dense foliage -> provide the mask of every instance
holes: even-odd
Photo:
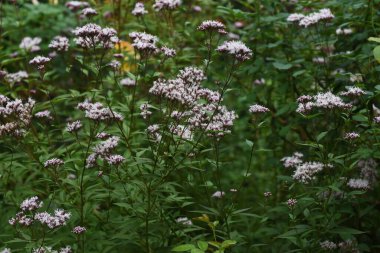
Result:
[[[0,252],[64,253],[73,252],[172,252],[378,252],[380,248],[380,211],[378,177],[380,153],[380,86],[378,82],[380,71],[380,0],[235,0],[148,0],[144,1],[114,0],[81,2],[56,0],[42,1],[8,0],[0,3]]]

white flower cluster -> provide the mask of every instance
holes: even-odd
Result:
[[[23,71],[17,71],[19,72],[11,73],[6,73],[5,78],[5,79],[8,83],[13,84],[21,82],[24,79],[28,78],[29,76],[27,72]]]
[[[41,246],[41,247],[33,249],[32,253],[73,253],[73,251],[71,247],[69,246],[65,246],[67,247],[62,248],[58,251],[53,249],[52,247],[46,246]]]
[[[225,196],[225,192],[223,191],[217,191],[213,193],[211,197],[215,198],[219,198],[219,199]]]
[[[296,13],[289,15],[287,19],[288,22],[298,22],[299,25],[306,28],[312,25],[314,25],[322,21],[327,21],[333,19],[334,17],[330,9],[326,8],[320,10],[316,12],[311,13],[307,15]]]
[[[36,66],[38,70],[43,70],[45,69],[45,65],[49,62],[50,62],[51,59],[47,57],[41,56],[38,56],[34,57],[31,61],[30,59],[29,64],[34,65]]]
[[[358,83],[363,82],[363,78],[362,74],[358,73],[353,74],[351,73],[350,73],[350,82],[354,83]]]
[[[53,229],[61,226],[65,226],[67,221],[71,218],[71,213],[64,211],[66,210],[60,209],[58,209],[54,211],[54,215],[49,214],[48,212],[44,212],[36,213],[34,216],[34,220],[38,220],[41,224],[45,224],[46,225],[51,229]]]
[[[185,69],[181,70],[175,79],[167,80],[160,79],[155,81],[149,92],[155,95],[160,96],[177,103],[184,105],[188,109],[185,111],[175,111],[172,113],[172,117],[178,120],[183,120],[190,125],[187,130],[192,131],[197,128],[204,129],[210,134],[216,134],[221,136],[229,132],[229,128],[233,125],[233,121],[238,117],[233,111],[228,111],[226,107],[219,105],[221,98],[220,93],[205,88],[201,88],[200,84],[205,78],[204,74],[202,70],[194,67],[186,67]]]
[[[326,240],[320,243],[320,247],[324,250],[333,250],[337,248],[338,247],[337,244],[331,241]]]
[[[176,222],[184,225],[189,226],[193,225],[192,221],[188,218],[186,217],[180,217],[176,219]]]
[[[155,0],[155,4],[154,2],[153,7],[155,10],[156,11],[169,10],[173,10],[181,5],[181,0]]]
[[[295,199],[291,198],[287,200],[286,204],[287,204],[289,208],[292,208],[299,202]]]
[[[69,45],[69,39],[67,37],[61,36],[55,36],[51,42],[50,43],[48,47],[57,51],[60,52],[68,51]]]
[[[137,50],[148,55],[152,53],[155,53],[158,49],[156,45],[158,41],[158,37],[155,36],[144,32],[132,32],[128,35],[132,40],[133,41],[132,46]]]
[[[100,102],[92,103],[87,100],[83,102],[78,104],[77,108],[83,111],[85,111],[85,117],[98,121],[103,121],[114,120],[119,121],[123,120],[123,116],[119,113],[113,111],[109,108],[105,108]]]
[[[300,113],[307,113],[311,111],[311,110],[315,108],[326,109],[348,109],[352,107],[350,104],[344,103],[342,99],[339,97],[335,95],[330,92],[325,92],[327,93],[319,93],[315,96],[311,96],[305,95],[298,98],[297,101],[299,103],[296,111]]]
[[[281,161],[283,162],[283,166],[286,168],[297,168],[295,167],[303,162],[303,160],[302,159],[304,155],[302,153],[296,152],[291,156],[282,158]]]
[[[315,179],[315,174],[316,174],[321,171],[326,167],[333,167],[330,165],[324,165],[323,163],[317,162],[305,162],[296,166],[296,169],[293,175],[293,178],[298,181],[302,183],[307,184],[314,179]]]
[[[236,60],[240,61],[244,61],[250,59],[252,56],[252,52],[243,42],[239,41],[233,41],[227,41],[225,42],[216,49],[219,52],[229,54],[233,56]]]
[[[267,107],[261,106],[263,105],[253,104],[255,105],[251,105],[249,108],[249,112],[253,114],[265,113],[270,111]]]
[[[366,159],[368,160],[360,160],[357,165],[360,170],[360,177],[368,181],[371,187],[373,187],[377,181],[378,175],[377,168],[378,164],[375,160],[371,159]]]
[[[341,92],[340,95],[342,96],[355,97],[359,97],[365,94],[367,94],[362,89],[358,87],[350,86],[351,87],[347,87],[347,91]]]
[[[81,17],[90,17],[98,15],[98,12],[94,9],[90,7],[88,7],[86,8],[81,11]]]
[[[112,28],[102,28],[98,25],[90,23],[81,27],[77,27],[72,33],[77,36],[74,40],[78,46],[89,49],[94,48],[98,46],[108,49],[113,48],[115,44],[119,41],[116,30]]]
[[[141,109],[140,115],[141,115],[143,119],[147,119],[152,113],[153,112],[149,111],[150,105],[148,103],[144,103],[140,105],[140,111]]]
[[[24,38],[23,38],[19,46],[22,50],[23,49],[28,52],[35,52],[40,50],[40,46],[39,45],[41,42],[42,41],[40,37],[30,38],[32,37],[26,37]]]
[[[82,234],[88,230],[84,227],[80,226],[77,226],[73,228],[72,233],[77,234]]]
[[[41,202],[37,196],[35,196],[24,200],[20,205],[20,209],[23,211],[33,211],[42,207],[43,203],[42,200]]]
[[[354,189],[367,190],[370,188],[369,181],[365,179],[357,178],[352,178],[351,180],[350,178],[347,184],[350,188]]]
[[[377,180],[378,175],[377,171],[377,167],[378,165],[376,161],[372,159],[367,159],[369,160],[363,160],[359,161],[357,165],[360,170],[360,178],[352,178],[347,182],[347,186],[353,189],[364,190],[368,190],[372,188],[375,184]]]
[[[108,64],[113,70],[117,71],[119,68],[120,70],[121,64],[120,62],[116,60],[113,60]]]
[[[111,135],[105,132],[101,132],[97,134],[96,137],[97,138],[103,140],[107,139],[107,138],[111,137]]]
[[[67,220],[70,218],[71,214],[61,209],[55,210],[54,215],[52,215],[46,212],[35,212],[43,206],[43,202],[39,200],[40,199],[36,196],[23,200],[20,206],[21,211],[16,214],[16,216],[10,219],[9,222],[12,226],[19,224],[23,226],[30,226],[33,222],[38,221],[42,224],[46,224],[50,228],[52,229],[57,227],[66,225]]]
[[[25,133],[25,129],[28,127],[31,122],[32,116],[32,110],[34,106],[35,101],[31,99],[24,103],[20,99],[12,100],[5,96],[0,95],[0,118],[2,122],[0,125],[0,136],[8,135],[15,136],[21,136]]]
[[[291,156],[282,158],[281,161],[282,161],[285,168],[295,168],[292,178],[304,184],[308,184],[310,182],[315,179],[315,175],[322,170],[327,167],[328,168],[332,168],[332,165],[328,164],[327,165],[319,162],[305,162],[302,160],[303,156],[303,154],[298,152],[296,152]]]
[[[145,8],[143,3],[141,2],[137,2],[135,5],[134,9],[132,11],[132,15],[137,16],[141,16],[147,14],[148,12]]]
[[[167,58],[171,58],[175,56],[176,56],[176,50],[171,48],[169,48],[165,46],[164,46],[160,48],[160,50],[164,55]]]
[[[45,168],[52,167],[56,167],[60,166],[64,164],[64,161],[61,159],[55,158],[51,158],[53,159],[48,159],[50,160],[45,161],[44,166]]]
[[[158,124],[156,124],[148,126],[147,131],[150,137],[152,137],[154,141],[159,142],[161,141],[162,136],[159,132],[160,128]]]
[[[107,161],[109,165],[119,165],[124,161],[124,157],[120,155],[111,154],[116,148],[119,142],[120,138],[115,136],[110,136],[107,140],[103,141],[97,145],[93,148],[93,153],[89,155],[86,161],[86,166],[87,168],[91,168],[97,165],[97,159],[99,158],[103,159]]]
[[[182,125],[173,125],[169,127],[171,133],[181,138],[182,139],[188,140],[192,140],[193,138],[193,134],[186,126]]]
[[[44,118],[50,120],[54,119],[53,118],[51,115],[51,112],[49,110],[45,110],[40,112],[35,113],[34,117],[35,116],[37,118]]]
[[[337,29],[336,30],[336,34],[339,35],[349,35],[353,33],[353,30],[350,28],[345,28],[341,29],[343,28],[339,28]]]
[[[70,10],[74,12],[90,6],[89,3],[82,1],[70,1],[66,3],[65,6],[70,9]]]
[[[73,122],[68,122],[66,126],[66,131],[70,133],[72,133],[78,131],[81,127],[82,129],[82,125],[81,121],[78,120]]]
[[[226,28],[224,24],[218,21],[212,20],[207,20],[205,21],[204,21],[199,25],[197,29],[201,31],[216,31],[220,32],[225,31],[225,27]]]
[[[124,78],[120,80],[120,84],[123,86],[130,87],[132,87],[136,85],[136,81],[131,78],[127,77],[128,78]]]
[[[349,132],[345,134],[344,139],[348,140],[352,140],[360,138],[360,134],[359,134],[355,132]]]

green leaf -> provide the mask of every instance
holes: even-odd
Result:
[[[380,46],[378,46],[374,48],[373,51],[374,57],[377,61],[378,62],[380,63]]]
[[[251,149],[254,143],[251,141],[247,139],[245,140],[247,141],[245,141],[247,145],[248,145]]]
[[[227,241],[223,241],[222,244],[222,248],[227,248],[236,244],[237,242],[233,240],[225,240]]]
[[[328,132],[327,131],[325,132],[321,132],[316,138],[317,142],[319,142],[326,136]]]
[[[172,251],[177,252],[182,252],[189,251],[196,248],[195,247],[195,246],[191,244],[182,244],[184,245],[180,245],[172,249]]]
[[[380,43],[380,38],[373,37],[369,37],[368,40],[369,41]]]
[[[204,253],[205,251],[195,248],[196,249],[192,249],[191,252],[192,253]]]
[[[206,251],[208,247],[208,243],[204,241],[199,241],[198,240],[197,245],[201,250]]]
[[[274,67],[280,70],[287,70],[291,68],[292,66],[291,64],[287,63],[283,64],[285,63],[275,62],[273,64]]]

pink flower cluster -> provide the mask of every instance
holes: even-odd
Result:
[[[68,51],[69,45],[69,41],[67,37],[59,36],[55,36],[51,42],[50,41],[49,48],[50,48],[55,50],[59,52]]]
[[[123,120],[123,116],[119,113],[113,111],[109,108],[105,108],[100,102],[92,103],[87,100],[83,102],[78,104],[77,108],[81,110],[85,111],[85,117],[86,117],[93,120],[100,121],[105,121],[114,120],[119,121]]]
[[[155,0],[155,4],[154,2],[153,7],[155,10],[156,11],[169,10],[173,10],[181,5],[181,0]]]
[[[287,19],[288,22],[297,22],[299,26],[305,27],[306,28],[313,25],[320,23],[318,22],[327,21],[333,19],[334,17],[330,9],[326,8],[320,10],[316,12],[311,13],[307,15],[296,13],[289,15]]]
[[[34,100],[30,99],[24,103],[20,99],[12,100],[5,96],[0,95],[0,118],[2,122],[0,125],[0,136],[8,135],[15,136],[22,136],[31,122],[32,116],[32,112],[35,102]]]
[[[239,41],[226,41],[216,49],[219,52],[228,54],[232,56],[238,61],[242,61],[249,60],[252,56],[252,52],[243,42]]]
[[[41,224],[45,224],[51,229],[66,225],[66,222],[71,218],[71,214],[67,212],[62,209],[55,210],[54,215],[52,215],[46,212],[35,212],[43,206],[43,202],[36,196],[23,200],[20,206],[21,211],[16,214],[16,216],[10,219],[9,222],[12,226],[19,224],[23,226],[28,226],[32,225],[35,221],[39,221]]]
[[[147,14],[148,12],[145,8],[143,3],[141,2],[137,2],[135,5],[134,9],[132,11],[132,15],[137,16],[141,16]]]
[[[220,105],[221,95],[217,92],[205,88],[201,88],[200,84],[205,78],[204,74],[202,70],[194,67],[186,67],[185,69],[181,70],[175,79],[167,80],[160,79],[155,81],[149,92],[155,95],[163,97],[176,103],[182,104],[188,110],[182,111],[173,111],[171,116],[177,120],[182,120],[188,125],[187,130],[192,131],[198,128],[206,130],[210,135],[215,134],[221,136],[229,132],[229,128],[233,125],[233,121],[238,117],[233,111],[228,111],[226,107]]]
[[[104,159],[110,165],[119,165],[126,159],[120,155],[116,155],[111,153],[116,149],[116,148],[119,142],[120,138],[116,136],[112,136],[107,139],[108,140],[103,141],[97,145],[93,148],[93,153],[88,156],[86,162],[86,166],[87,168],[91,168],[97,165],[97,159],[100,158]]]
[[[341,98],[335,95],[330,92],[325,92],[327,93],[318,93],[318,94],[314,96],[304,95],[300,97],[297,99],[298,105],[297,112],[302,113],[307,113],[311,111],[311,110],[315,108],[326,109],[349,109],[353,106],[350,104],[345,103]]]
[[[89,49],[93,49],[98,46],[107,49],[113,48],[115,44],[119,41],[116,30],[112,28],[102,28],[98,25],[90,23],[81,27],[77,27],[72,33],[77,36],[74,40],[78,46]]]
[[[133,32],[129,34],[129,36],[132,40],[132,46],[137,50],[147,56],[156,53],[158,49],[156,44],[158,41],[158,37],[155,36],[144,32]]]

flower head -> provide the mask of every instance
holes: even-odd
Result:
[[[218,52],[225,53],[232,55],[236,60],[240,61],[244,61],[250,59],[252,56],[252,52],[243,42],[239,41],[226,41],[216,49]]]
[[[141,2],[137,2],[135,5],[134,9],[132,11],[132,15],[137,16],[141,16],[147,14],[148,12],[145,8],[143,3]]]

